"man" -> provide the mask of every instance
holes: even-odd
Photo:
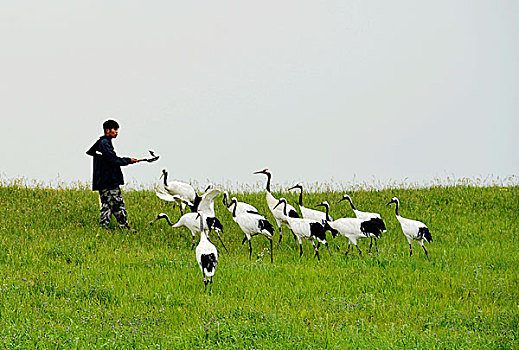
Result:
[[[119,186],[124,184],[123,174],[120,167],[146,160],[126,157],[117,157],[111,141],[118,136],[119,124],[114,120],[108,120],[103,123],[104,134],[86,153],[93,157],[93,180],[92,189],[99,192],[101,205],[99,222],[101,226],[107,228],[110,223],[112,213],[122,228],[129,228],[126,209],[124,203],[121,191]]]

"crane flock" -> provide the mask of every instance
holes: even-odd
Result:
[[[299,207],[301,215],[285,198],[276,199],[271,192],[271,181],[272,175],[268,167],[253,173],[267,175],[267,181],[265,187],[266,203],[277,225],[279,234],[278,247],[283,237],[282,226],[285,225],[292,233],[299,248],[299,258],[303,256],[302,240],[310,240],[315,252],[314,256],[320,261],[319,248],[321,244],[325,245],[331,255],[326,233],[330,232],[333,238],[339,235],[345,237],[348,241],[347,255],[353,243],[361,257],[362,252],[357,243],[361,239],[370,238],[369,251],[374,239],[376,252],[378,252],[377,240],[388,230],[379,213],[361,211],[356,209],[350,196],[346,193],[337,203],[348,200],[355,216],[334,219],[329,215],[330,205],[325,199],[314,208],[325,207],[325,212],[303,206],[303,183],[298,183],[287,190],[299,189]],[[173,228],[185,227],[190,230],[193,239],[191,250],[195,247],[198,234],[200,239],[195,251],[197,261],[202,271],[205,288],[212,282],[218,258],[218,250],[210,238],[210,232],[215,231],[223,248],[229,253],[222,239],[223,226],[217,217],[214,207],[214,200],[222,191],[209,184],[201,195],[190,185],[180,181],[168,181],[168,172],[163,168],[161,178],[164,178],[162,188],[156,190],[156,195],[161,199],[179,206],[181,215],[175,224],[166,213],[159,213],[150,223],[151,227],[157,221],[163,219]],[[258,209],[249,203],[241,202],[235,197],[229,198],[228,191],[223,191],[223,204],[230,213],[234,222],[238,225],[244,236],[242,243],[248,242],[250,260],[252,256],[252,236],[264,236],[270,243],[270,261],[274,262],[273,249],[274,227]],[[409,244],[410,256],[412,255],[412,241],[417,241],[422,247],[428,260],[429,255],[423,241],[432,242],[432,236],[427,226],[422,222],[405,218],[399,215],[400,200],[394,196],[387,205],[396,204],[395,211],[396,217]],[[190,210],[189,214],[184,212],[187,206]]]

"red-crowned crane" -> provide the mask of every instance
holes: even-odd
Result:
[[[171,194],[161,190],[156,190],[156,196],[165,201],[172,202],[176,205],[178,205],[180,209],[181,215],[185,214],[183,209],[186,205],[186,204],[191,207],[193,206],[193,203],[185,199],[179,195],[171,195]]]
[[[203,275],[203,279],[205,286],[205,291],[207,291],[207,287],[208,283],[212,284],[218,259],[218,252],[214,244],[208,239],[204,223],[203,211],[199,209],[196,215],[196,219],[199,219],[199,227],[201,234],[200,241],[195,250],[196,256],[197,261],[199,265]]]
[[[355,207],[350,196],[346,193],[339,201],[339,203],[345,200],[348,200],[353,211],[357,218],[364,220],[368,220],[373,219],[373,223],[377,225],[382,233],[387,231],[385,224],[381,218],[380,214],[376,213],[359,211]],[[378,253],[377,238],[374,234],[370,234],[370,239],[371,239],[369,247],[370,251],[372,247],[372,240],[375,239],[375,248]]]
[[[161,178],[164,177],[164,190],[168,193],[173,196],[178,196],[185,200],[186,203],[189,202],[189,205],[193,212],[196,212],[196,208],[200,202],[201,198],[190,184],[178,181],[168,181],[168,173],[166,169],[163,168]],[[185,203],[180,205],[181,214],[184,215]],[[157,194],[159,198],[161,197]]]
[[[326,239],[326,230],[321,222],[315,220],[300,218],[294,218],[287,215],[287,202],[285,198],[280,198],[275,207],[276,208],[282,204],[284,208],[283,210],[286,216],[289,227],[296,236],[300,249],[300,258],[303,254],[302,243],[302,239],[307,239],[311,241],[315,251],[315,255],[320,261],[319,252],[319,246],[321,243],[325,245],[331,255],[330,249]],[[317,247],[314,241],[318,242]]]
[[[404,234],[408,241],[410,249],[410,256],[412,256],[412,248],[411,244],[413,240],[416,240],[423,248],[425,252],[427,259],[430,260],[426,249],[424,245],[424,240],[430,243],[432,242],[432,236],[430,232],[428,227],[423,223],[419,221],[405,218],[399,215],[399,205],[400,203],[397,197],[393,197],[391,201],[387,205],[394,203],[396,204],[395,213],[398,220],[402,228]]]
[[[327,221],[326,214],[325,212],[319,211],[314,209],[306,208],[303,204],[303,183],[299,183],[289,188],[288,190],[298,189],[300,190],[299,201],[299,207],[303,218],[312,219],[312,220],[321,221]]]
[[[214,210],[214,198],[221,192],[217,189],[211,189],[203,195],[198,208],[203,212],[205,219],[205,224],[204,228],[210,231],[211,229],[215,230],[222,245],[227,252],[228,251],[223,242],[219,233],[223,231],[223,227],[219,220],[216,218]],[[191,231],[193,238],[193,242],[192,249],[196,242],[196,233],[200,232],[198,223],[197,222],[197,213],[187,213],[181,216],[179,220],[174,224],[165,213],[161,213],[149,224],[152,225],[156,220],[165,219],[172,228],[185,227]]]
[[[299,218],[299,215],[294,207],[289,204],[286,204],[286,209],[284,212],[281,208],[277,209],[278,200],[271,194],[270,184],[271,180],[271,174],[268,168],[254,172],[254,174],[263,174],[267,176],[266,189],[266,199],[268,206],[272,213],[279,229],[279,237],[278,246],[281,241],[282,237],[282,233],[281,226],[284,222],[288,227],[288,222],[287,218],[290,217],[295,218]]]
[[[380,234],[380,230],[376,224],[376,223],[372,221],[373,219],[368,220],[364,220],[356,218],[341,218],[334,221],[328,220],[327,223],[330,227],[339,232],[340,234],[348,239],[348,247],[346,255],[349,253],[350,245],[353,244],[355,245],[360,255],[362,256],[362,253],[360,249],[357,244],[357,240],[363,238],[367,238],[371,234],[372,234],[378,237]],[[327,214],[329,206],[328,203],[323,202],[318,205],[325,206],[327,209]]]
[[[233,208],[232,204],[233,203],[228,201],[229,195],[227,191],[224,191],[223,196],[223,203],[232,215],[234,209],[235,211],[236,209],[236,214],[239,215],[246,212],[249,213],[255,214],[259,214],[259,211],[253,206],[249,204],[244,202],[240,202],[236,200],[235,208]]]
[[[274,229],[272,225],[265,217],[258,213],[253,213],[245,211],[238,214],[238,200],[233,196],[230,203],[230,207],[232,210],[233,219],[239,226],[244,233],[245,237],[242,242],[242,244],[248,241],[249,247],[249,258],[251,259],[252,254],[251,237],[258,235],[264,235],[270,242],[271,264],[273,261],[273,255],[272,236],[274,232]]]

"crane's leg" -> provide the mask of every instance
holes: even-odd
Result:
[[[374,239],[375,245],[375,249],[378,254],[378,238],[376,238]]]
[[[243,237],[245,238],[242,240],[242,245],[247,241],[247,237]]]
[[[347,256],[348,255],[351,243],[350,241],[348,244],[348,247],[345,254]]]
[[[250,240],[248,241],[249,245],[249,258],[251,261],[252,249],[251,242]]]
[[[373,237],[370,237],[370,241],[369,250],[371,252],[373,241]]]
[[[422,245],[423,248],[425,252],[427,259],[430,261],[427,250],[426,249],[424,245]]]
[[[267,238],[270,242],[270,247],[271,259],[271,263],[273,263],[273,242],[271,238],[267,236]]]
[[[278,248],[280,244],[282,239],[282,233],[281,226],[279,226],[279,235]]]
[[[300,253],[300,258],[303,254],[302,244],[300,241],[299,243]]]
[[[359,247],[357,246],[359,245],[355,245],[361,257],[362,257],[362,253]]]
[[[193,235],[193,238],[191,250],[193,250],[194,246],[195,248],[196,241],[196,237],[197,236]]]
[[[205,276],[204,277],[205,291],[207,291],[208,280],[207,280]]]
[[[222,239],[221,238],[221,237],[218,231],[217,230],[217,234],[220,241],[222,245],[228,254],[229,254],[229,252],[225,246]]]
[[[326,241],[326,244],[325,244],[329,252],[329,253],[331,257],[331,252],[329,246],[329,245]]]
[[[315,252],[315,256],[317,256],[319,262],[320,260],[319,254],[319,250],[318,248],[320,243],[318,242],[317,248],[312,240],[312,244],[314,248]]]
[[[412,256],[412,248],[410,243],[409,242],[410,252],[410,256]]]

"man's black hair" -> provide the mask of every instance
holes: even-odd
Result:
[[[103,131],[107,130],[108,129],[119,129],[119,124],[114,120],[108,120],[103,123]]]

